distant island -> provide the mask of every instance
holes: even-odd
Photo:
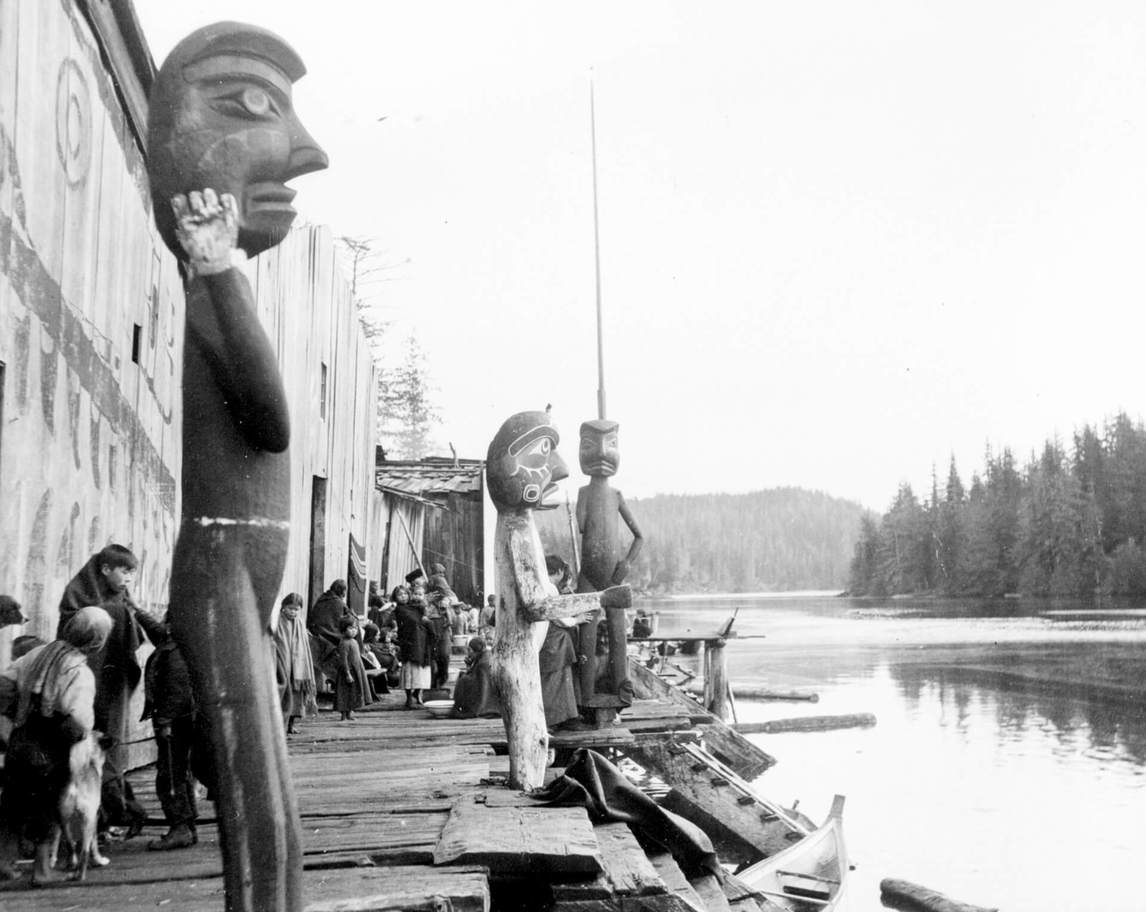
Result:
[[[1040,453],[1032,453],[1021,469],[1009,448],[993,454],[988,447],[983,471],[974,473],[965,487],[953,459],[942,484],[933,470],[930,494],[921,501],[908,484],[901,485],[888,511],[881,517],[863,516],[849,575],[850,594],[881,596],[927,593],[958,596],[1001,596],[1011,594],[1043,596],[1146,595],[1146,429],[1121,412],[1099,430],[1088,425],[1075,432],[1069,452],[1059,439],[1048,440]]]
[[[740,494],[663,495],[628,500],[647,542],[628,580],[640,593],[651,596],[681,593],[786,591],[816,589],[843,589],[848,582],[849,564],[864,517],[871,515],[862,505],[816,491],[787,487]],[[545,551],[570,558],[572,536],[568,513],[564,507],[536,515]]]

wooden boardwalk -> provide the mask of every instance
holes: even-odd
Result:
[[[304,887],[308,912],[338,909],[362,912],[405,909],[486,910],[493,908],[551,908],[573,912],[606,912],[611,909],[733,909],[749,912],[762,906],[745,891],[699,903],[700,888],[712,894],[712,884],[689,885],[668,857],[647,858],[624,823],[594,828],[583,808],[547,808],[505,787],[504,729],[501,720],[434,719],[425,709],[405,710],[403,694],[390,694],[351,721],[341,723],[329,709],[301,725],[301,733],[288,739],[303,831]],[[200,818],[198,846],[170,852],[149,852],[145,844],[165,831],[154,787],[154,769],[146,768],[129,776],[149,815],[149,825],[139,837],[107,846],[110,866],[90,870],[85,884],[65,882],[34,890],[24,880],[0,887],[0,912],[32,912],[152,908],[175,912],[216,912],[223,909],[222,864],[214,818]],[[682,704],[660,699],[637,701],[611,729],[553,738],[558,760],[582,744],[600,750],[699,741],[694,721],[705,721]],[[203,801],[201,812],[212,813],[212,804]]]

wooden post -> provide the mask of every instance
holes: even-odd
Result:
[[[706,707],[721,720],[728,720],[728,690],[727,659],[724,639],[705,640],[705,693]]]

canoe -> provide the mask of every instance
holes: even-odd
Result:
[[[824,824],[789,847],[751,866],[738,874],[738,879],[754,892],[760,894],[772,904],[763,908],[786,910],[790,912],[818,912],[835,909],[843,894],[849,866],[842,826],[844,796],[836,795]]]

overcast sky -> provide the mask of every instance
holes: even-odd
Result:
[[[1146,381],[1142,312],[1146,288],[1146,5],[1140,2],[970,2],[672,3],[307,2],[135,0],[156,63],[191,29],[223,18],[256,23],[279,33],[298,49],[310,71],[296,86],[296,109],[331,158],[330,171],[295,180],[302,215],[341,234],[372,237],[388,270],[368,295],[398,340],[412,331],[429,351],[444,420],[438,438],[480,458],[504,417],[551,403],[576,484],[577,426],[596,415],[595,301],[589,108],[590,69],[596,89],[602,288],[608,416],[621,422],[622,467],[614,483],[630,496],[803,486],[885,509],[902,480],[926,494],[933,462],[943,478],[953,453],[967,482],[988,445],[1012,447],[1021,459],[1055,432],[1069,445],[1072,430],[1123,410],[1139,418]]]

